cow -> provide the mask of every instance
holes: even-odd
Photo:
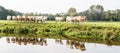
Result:
[[[42,22],[40,23],[45,23],[46,20],[47,22],[47,16],[37,16],[35,17],[35,21],[37,24],[40,20]]]
[[[84,22],[86,20],[86,16],[77,16],[73,17],[73,22],[75,23],[76,22],[81,23],[79,22]]]
[[[32,22],[32,21],[35,22],[35,16],[30,16],[29,21]]]
[[[10,20],[12,20],[12,18],[9,14],[7,17],[8,22]]]
[[[66,18],[66,22],[72,22],[73,21],[73,17],[67,16]]]
[[[43,20],[44,24],[47,20],[49,18],[46,16],[44,16]]]
[[[27,22],[28,19],[26,18],[29,16],[23,15],[21,19],[23,21]]]
[[[12,16],[12,20],[16,21],[17,19],[17,17],[16,16]]]
[[[57,22],[61,22],[63,19],[63,17],[55,17],[56,24]]]
[[[18,15],[15,17],[17,17],[16,21],[19,21],[17,22],[22,21],[22,16]]]
[[[39,21],[43,22],[42,21],[43,16],[36,16],[35,18],[35,22],[38,23]]]

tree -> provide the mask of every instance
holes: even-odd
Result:
[[[118,21],[120,21],[120,9],[117,9],[116,12],[116,16]]]
[[[51,21],[55,20],[55,16],[51,14],[48,14],[48,20]]]
[[[104,10],[103,6],[99,5],[91,5],[88,11],[89,11],[89,15],[91,19],[95,21],[96,20],[102,20],[104,15]]]
[[[8,9],[3,8],[5,7],[0,6],[0,19],[5,20],[7,16],[8,15],[12,15],[10,16],[16,15],[14,16],[18,15],[22,15],[23,14],[17,11],[15,11]]]
[[[72,17],[76,15],[77,13],[76,14],[76,9],[74,8],[70,8],[67,13],[68,15]]]

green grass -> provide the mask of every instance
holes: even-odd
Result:
[[[57,37],[62,36],[66,38],[73,39],[79,38],[86,39],[97,39],[112,40],[120,40],[120,22],[84,22],[79,24],[71,23],[62,22],[60,23],[61,22],[56,23],[55,21],[48,21],[44,24],[40,23],[41,22],[37,23],[29,23],[25,22],[19,23],[21,22],[12,21],[0,20],[0,33],[16,34],[38,34],[35,36],[39,36],[38,37],[42,35],[50,37],[52,36]]]
[[[120,27],[120,22],[85,22],[81,23],[81,24],[93,26],[97,26],[110,27]],[[20,22],[12,21],[0,20],[0,23],[3,24],[18,24]],[[47,21],[47,23],[52,23],[56,24],[56,22],[54,21]],[[60,24],[63,23],[61,24],[65,23],[63,24],[69,24],[65,22],[58,22],[57,25],[58,23]],[[21,24],[25,24],[27,23],[23,23]],[[34,23],[32,23],[32,24],[36,24]],[[27,24],[29,24],[28,22]],[[39,21],[39,23],[40,23],[40,22]],[[31,24],[31,23],[30,23],[30,24]]]
[[[99,26],[108,27],[120,27],[120,22],[85,22],[84,24],[95,26]]]

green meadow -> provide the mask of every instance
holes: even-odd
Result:
[[[66,39],[64,38],[71,39],[89,39],[104,40],[120,40],[120,22],[82,22],[78,24],[76,23],[59,22],[57,23],[54,21],[48,21],[44,24],[40,23],[42,22],[36,23],[22,22],[10,21],[0,20],[0,36],[29,36],[44,37],[48,37],[57,38],[61,38],[59,37]],[[10,34],[18,34],[16,35],[8,35]],[[21,35],[18,35],[19,34]]]

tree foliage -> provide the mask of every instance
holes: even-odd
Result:
[[[68,15],[72,17],[76,15],[77,13],[75,8],[70,8],[67,13]]]
[[[14,16],[18,15],[22,15],[23,14],[17,11],[15,11],[8,9],[3,8],[5,7],[0,6],[0,20],[3,19],[1,20],[5,20],[7,16],[8,15],[12,15],[10,16],[16,15]]]
[[[56,15],[51,14],[47,14],[36,12],[24,13],[25,15],[30,16],[48,16],[48,20],[53,21],[51,20],[55,20],[55,17],[59,16],[57,17],[63,17],[65,21],[66,16],[72,16],[70,17],[79,16],[86,16],[86,19],[89,21],[120,21],[120,9],[112,10],[104,11],[104,10],[103,6],[99,5],[91,5],[88,9],[82,12],[78,12],[77,14],[77,10],[74,8],[69,8],[67,12],[68,13],[63,13],[63,12],[55,14]],[[19,15],[23,15],[23,13],[9,9],[5,9],[4,7],[0,6],[0,19],[4,19],[5,20],[8,14],[9,15],[14,16],[12,15],[16,16]]]

